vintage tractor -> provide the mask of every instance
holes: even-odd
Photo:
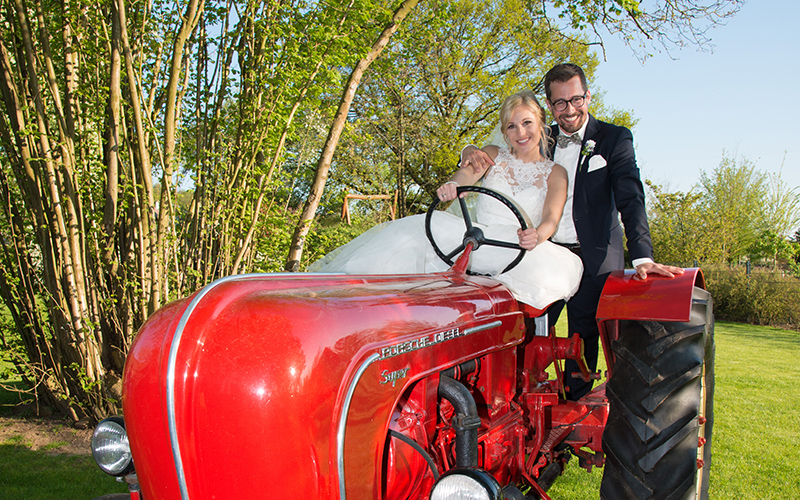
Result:
[[[687,269],[681,277],[634,280],[631,272],[616,272],[607,280],[598,313],[609,379],[578,401],[566,401],[560,380],[562,360],[576,359],[583,370],[570,376],[600,378],[581,365],[583,345],[579,335],[557,336],[541,312],[518,302],[507,288],[490,277],[467,274],[470,254],[488,243],[465,216],[469,233],[452,268],[445,273],[413,275],[324,275],[307,273],[232,276],[215,281],[189,297],[167,305],[151,316],[138,333],[128,355],[123,384],[123,416],[102,420],[93,437],[93,453],[102,470],[129,483],[130,500],[190,500],[280,498],[407,500],[414,499],[549,499],[546,491],[573,456],[584,468],[604,467],[601,499],[707,499],[713,391],[713,321],[711,301],[699,269]]]

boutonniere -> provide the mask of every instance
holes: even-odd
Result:
[[[587,140],[582,149],[581,154],[583,156],[591,156],[594,151],[595,145],[596,147],[596,142],[593,140]]]
[[[591,156],[593,154],[596,143],[594,140],[587,140],[584,145],[581,151],[581,160],[579,163],[579,171],[582,170],[583,165],[585,162],[587,157]]]

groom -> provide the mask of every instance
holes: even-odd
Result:
[[[550,156],[567,170],[569,179],[568,196],[558,229],[551,239],[582,257],[584,270],[579,290],[567,303],[568,332],[578,332],[584,341],[584,353],[590,372],[597,370],[599,331],[596,321],[596,313],[603,286],[611,271],[624,269],[623,224],[630,258],[637,273],[636,279],[646,279],[648,274],[659,274],[670,277],[684,272],[681,268],[654,263],[652,256],[652,247],[645,207],[643,187],[636,164],[631,131],[626,128],[599,121],[588,113],[591,96],[583,70],[575,64],[559,64],[547,72],[544,81],[547,105],[556,123],[551,129],[550,137],[557,139]],[[592,384],[570,375],[579,371],[576,361],[566,360],[564,370],[564,380],[568,399],[577,400],[591,390]],[[462,153],[463,161],[472,163],[474,168],[483,170],[493,163],[481,150],[469,145]],[[547,311],[550,326],[555,324],[566,302],[560,300]]]
[[[624,269],[623,225],[630,259],[639,279],[646,279],[649,272],[670,277],[684,272],[681,268],[654,263],[643,189],[635,159],[632,134],[629,129],[597,120],[588,113],[591,96],[583,70],[575,64],[559,64],[547,72],[544,82],[547,105],[555,120],[550,136],[558,139],[552,152],[554,161],[567,169],[569,177],[568,197],[559,227],[551,240],[568,248],[581,257],[584,265],[584,272],[578,292],[567,303],[569,332],[579,332],[585,343],[585,357],[591,371],[597,370],[599,332],[596,320],[596,311],[604,284],[611,271]],[[578,370],[577,363],[567,359],[564,370],[568,399],[577,400],[591,389],[593,383],[569,376]],[[548,311],[550,325],[554,325],[564,305],[562,300]]]

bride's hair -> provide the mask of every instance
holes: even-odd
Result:
[[[507,145],[508,141],[506,130],[512,113],[518,106],[526,106],[535,113],[538,119],[541,134],[540,141],[540,151],[544,157],[548,157],[549,143],[547,134],[548,128],[545,119],[545,113],[544,108],[540,105],[533,92],[529,90],[523,90],[507,97],[502,104],[499,112],[500,118],[500,128]]]

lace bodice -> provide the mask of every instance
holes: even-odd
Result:
[[[545,198],[547,193],[547,181],[554,164],[553,160],[545,160],[535,163],[527,163],[514,157],[507,147],[501,147],[495,161],[495,165],[488,170],[482,182],[482,186],[500,192],[515,201],[528,215],[534,227],[540,225]],[[510,210],[501,203],[488,196],[480,196],[477,201],[476,210],[478,220],[484,224],[518,224]]]

